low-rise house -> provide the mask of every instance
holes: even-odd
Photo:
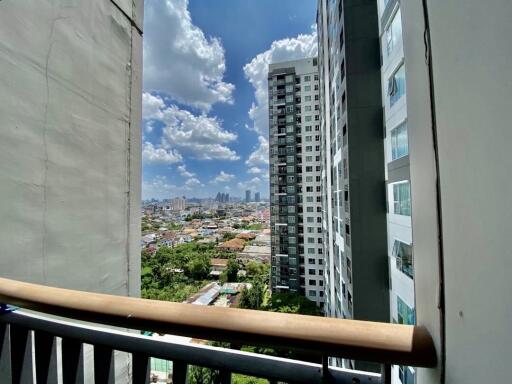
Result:
[[[237,259],[244,263],[250,261],[257,261],[263,263],[269,263],[271,254],[271,246],[266,246],[248,245],[242,250],[244,251],[237,254]]]
[[[238,238],[234,238],[234,239],[229,240],[218,245],[218,248],[220,249],[237,252],[244,250],[245,242],[243,239]]]
[[[255,234],[251,232],[244,232],[239,234],[235,237],[246,241],[250,241],[256,238],[256,234]]]
[[[156,241],[156,234],[152,233],[148,234],[147,234],[142,237],[142,241],[144,245],[149,245],[147,244],[155,243]]]
[[[211,258],[210,260],[211,270],[210,275],[216,277],[220,276],[222,272],[226,270],[228,261],[227,259]]]

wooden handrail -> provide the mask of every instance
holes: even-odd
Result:
[[[300,315],[176,303],[79,291],[45,286],[0,278],[0,302],[55,315],[97,323],[127,328],[179,335],[210,340],[229,341],[236,344],[263,345],[276,347],[306,350],[325,355],[390,364],[399,364],[423,367],[434,367],[436,363],[436,353],[432,338],[424,327]]]

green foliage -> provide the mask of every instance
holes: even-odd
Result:
[[[263,309],[262,306],[264,303],[265,293],[268,287],[262,279],[255,279],[252,283],[252,288],[244,289],[241,294],[239,305],[240,308],[251,309],[257,309],[255,310]]]
[[[254,377],[247,376],[239,374],[233,374],[232,377],[232,383],[235,384],[269,384],[268,380]]]
[[[221,383],[219,371],[212,369],[204,367],[194,366],[189,367],[188,377],[189,383],[194,384],[219,384]],[[232,384],[269,384],[268,380],[254,377],[247,376],[239,374],[232,374]]]
[[[191,384],[221,384],[219,371],[204,367],[194,366],[190,366],[188,374],[188,382]]]
[[[205,219],[209,219],[213,218],[213,215],[201,213],[200,212],[196,212],[190,215],[185,218],[185,221],[189,222],[196,219],[201,219],[201,220]]]
[[[245,269],[249,278],[253,278],[257,276],[269,276],[270,272],[270,266],[269,264],[261,263],[254,261],[250,261],[245,265]]]
[[[173,222],[166,224],[166,226],[169,230],[173,230],[178,231],[182,229],[183,229],[183,225],[179,223]]]
[[[251,224],[244,226],[244,229],[251,230],[262,230],[264,227],[264,225],[260,223],[253,223],[255,224]]]
[[[141,279],[142,297],[145,298],[180,302],[196,292],[204,285],[209,282],[208,277],[210,270],[210,258],[214,257],[219,258],[229,258],[232,254],[217,249],[214,244],[200,244],[192,242],[193,243],[179,245],[173,248],[165,247],[159,248],[155,255],[151,256],[147,251],[142,251],[142,268]],[[176,270],[184,270],[180,273]]]
[[[196,280],[201,280],[207,278],[210,272],[210,259],[206,254],[201,254],[196,257],[191,259],[187,264],[185,269],[188,276]]]
[[[269,311],[287,313],[291,313],[317,316],[321,316],[322,314],[316,304],[305,297],[301,295],[290,293],[275,293],[271,296],[270,300],[265,309]]]
[[[227,265],[226,271],[227,278],[229,282],[236,282],[237,280],[237,276],[239,269],[239,267],[237,263],[234,259],[229,259]]]
[[[235,238],[236,235],[235,234],[230,232],[225,232],[227,233],[224,233],[222,237],[222,241],[227,241],[232,239]]]

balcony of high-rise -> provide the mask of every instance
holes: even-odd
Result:
[[[158,380],[152,371],[166,371],[161,383],[507,383],[512,341],[511,262],[509,235],[511,231],[510,129],[512,4],[507,1],[399,1],[297,0],[231,2],[112,0],[0,0],[0,361],[0,383],[148,383]],[[212,212],[230,205],[241,235],[253,233],[243,222],[268,200],[265,213],[272,229],[267,246],[272,249],[267,291],[280,294],[293,291],[314,301],[325,316],[284,313],[295,308],[263,311],[179,302],[142,298],[141,279],[141,208],[154,215],[157,203],[140,207],[147,190],[163,199],[167,216],[198,223],[203,212],[195,210],[203,197]],[[279,73],[268,92],[268,65],[314,58],[320,89],[307,88],[306,73]],[[160,270],[181,276],[183,270],[167,263]],[[167,224],[158,218],[156,232]]]

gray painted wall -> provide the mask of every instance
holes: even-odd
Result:
[[[132,296],[140,295],[140,145],[142,42],[141,32],[143,1],[77,0],[30,1],[2,0],[0,7],[0,276],[62,287]]]
[[[509,365],[512,348],[512,334],[510,326],[512,317],[512,253],[509,239],[512,232],[512,181],[510,177],[512,132],[509,113],[512,96],[512,46],[509,41],[512,34],[512,3],[507,0],[484,2],[474,0],[460,1],[427,1],[431,40],[439,164],[439,175],[435,173],[434,140],[430,116],[430,99],[428,93],[428,69],[425,63],[423,39],[424,18],[421,2],[402,1],[402,13],[404,21],[408,112],[413,210],[415,215],[413,223],[418,323],[428,327],[436,340],[438,351],[446,350],[445,383],[502,383],[510,381]],[[438,250],[442,251],[444,263],[445,339],[441,337],[440,317],[437,309],[439,273]],[[419,369],[418,383],[438,383],[441,370]],[[437,175],[439,179],[441,203],[440,210],[436,210],[435,185]],[[438,233],[442,233],[442,244],[438,248]],[[442,220],[441,229],[437,225],[438,214]]]
[[[387,248],[384,155],[382,141],[382,107],[380,83],[380,71],[377,5],[373,2],[358,2],[344,1],[345,58],[346,68],[348,152],[350,220],[352,269],[353,279],[353,318],[360,320],[382,321],[387,322],[389,318],[389,285]],[[356,365],[356,369],[364,369],[366,365]]]

